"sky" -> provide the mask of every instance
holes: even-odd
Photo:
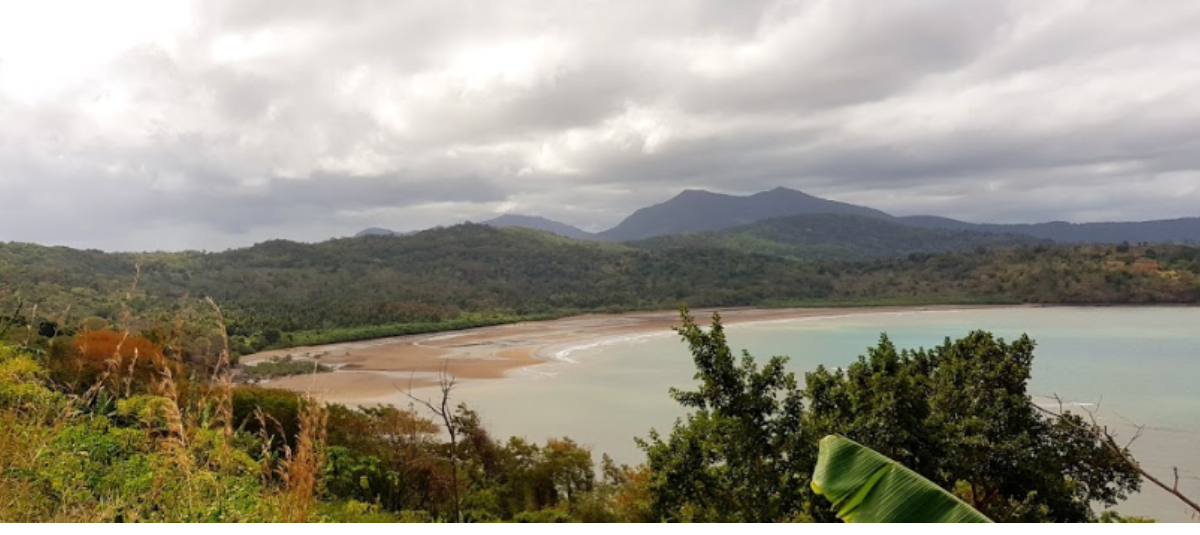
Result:
[[[781,186],[903,215],[932,214],[979,222],[1142,220],[1200,215],[1200,1],[932,0],[715,1],[645,0],[332,1],[0,0],[0,239],[110,250],[222,250],[276,238],[316,242],[374,226],[410,230],[518,213],[544,216],[596,231],[611,227],[639,207],[664,201],[689,187],[742,195]]]

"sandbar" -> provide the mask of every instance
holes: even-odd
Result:
[[[354,404],[375,404],[394,397],[398,393],[437,384],[442,370],[457,380],[493,380],[502,378],[513,369],[545,363],[548,349],[616,337],[668,331],[681,323],[678,310],[613,314],[589,314],[547,321],[525,322],[455,331],[267,351],[242,357],[241,362],[247,364],[276,357],[288,356],[298,360],[315,360],[335,370],[331,372],[289,377],[263,382],[262,386],[289,389],[331,402]],[[897,312],[1008,308],[1012,306],[974,306],[939,305],[892,307],[757,309],[743,308],[720,309],[722,323],[727,324]],[[690,312],[703,326],[715,309],[698,309]]]

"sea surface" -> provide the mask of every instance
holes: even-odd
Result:
[[[885,332],[898,348],[930,347],[980,328],[1010,340],[1026,333],[1037,342],[1030,392],[1038,403],[1056,407],[1055,396],[1066,402],[1067,410],[1095,410],[1098,420],[1125,439],[1133,438],[1137,426],[1145,426],[1131,449],[1142,464],[1162,479],[1172,483],[1174,466],[1179,468],[1179,489],[1200,497],[1200,308],[1166,307],[1136,308],[1091,308],[1049,307],[900,312],[788,320],[725,326],[732,349],[745,349],[761,360],[773,355],[789,356],[789,368],[800,376],[818,366],[847,367]],[[670,387],[691,387],[695,369],[685,344],[671,331],[656,334],[610,338],[547,349],[548,363],[516,371],[507,379],[461,383],[453,396],[477,409],[495,436],[517,435],[540,441],[552,436],[567,436],[592,448],[596,458],[606,452],[619,462],[636,464],[645,458],[632,440],[654,428],[666,435],[684,411],[667,395]],[[1181,504],[1163,492],[1144,483],[1142,492],[1114,508],[1123,514],[1151,516],[1164,521],[1195,521]]]

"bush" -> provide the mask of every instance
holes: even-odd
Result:
[[[519,513],[512,518],[516,523],[570,523],[574,521],[568,513],[557,509],[544,509],[536,511],[526,512]]]
[[[277,357],[250,365],[245,365],[240,368],[239,382],[255,383],[275,378],[317,373],[322,373],[332,371],[330,367],[322,365],[314,361],[304,360],[294,360],[290,355],[281,358]]]

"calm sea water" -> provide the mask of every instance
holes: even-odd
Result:
[[[901,348],[931,347],[947,337],[958,338],[975,329],[984,329],[1010,340],[1025,333],[1037,341],[1031,394],[1045,402],[1056,395],[1069,403],[1068,408],[1098,410],[1100,422],[1131,438],[1136,424],[1146,428],[1132,448],[1143,465],[1170,481],[1172,466],[1180,467],[1180,489],[1200,496],[1200,308],[1036,308],[886,313],[726,326],[731,347],[747,350],[760,359],[778,354],[790,357],[790,369],[800,374],[822,364],[828,367],[848,366],[885,332]],[[694,370],[690,354],[674,333],[601,340],[552,350],[560,360],[521,370],[506,380],[463,383],[455,397],[478,409],[496,436],[521,435],[537,441],[552,436],[568,436],[624,463],[638,463],[644,458],[632,440],[654,427],[666,434],[683,411],[668,397],[668,387],[690,387]],[[1192,518],[1164,492],[1148,488],[1116,508],[1124,514],[1145,514],[1164,520],[1186,521]]]

